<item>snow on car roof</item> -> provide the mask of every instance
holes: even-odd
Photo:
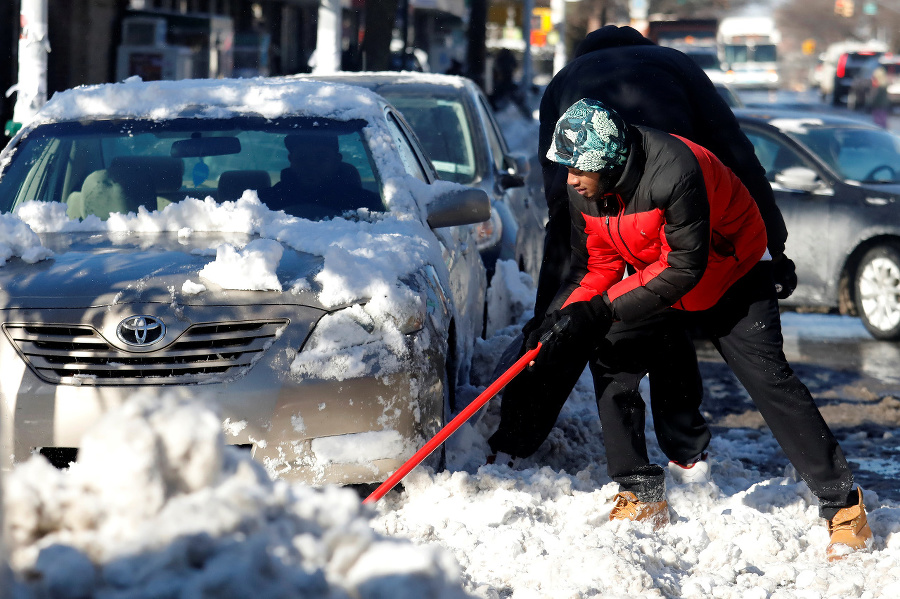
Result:
[[[783,131],[798,133],[805,133],[810,126],[823,126],[824,124],[823,120],[818,118],[797,118],[793,119],[783,118],[777,118],[770,121],[771,125]]]
[[[426,83],[464,87],[468,80],[460,76],[435,73],[426,73],[410,71],[361,71],[357,72],[343,71],[336,73],[331,73],[324,75],[304,75],[296,76],[297,79],[313,81],[334,80],[347,81],[350,85],[354,79],[379,79],[388,80],[394,83]]]
[[[286,115],[319,116],[343,120],[357,119],[376,120],[380,112],[379,97],[365,89],[337,83],[309,81],[296,78],[273,78],[161,81],[144,82],[138,77],[132,77],[120,83],[104,84],[78,87],[55,94],[28,126],[34,126],[44,123],[91,118],[128,117],[161,120],[187,115],[196,118],[219,118],[247,114],[273,118]]]

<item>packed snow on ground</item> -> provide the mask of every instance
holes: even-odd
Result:
[[[808,489],[787,466],[775,475],[761,475],[755,464],[786,464],[768,430],[737,428],[718,430],[711,447],[712,481],[702,484],[668,485],[672,524],[656,532],[643,524],[607,521],[616,487],[607,476],[590,375],[580,381],[540,451],[512,467],[484,465],[488,437],[496,427],[501,398],[494,399],[448,441],[446,471],[414,470],[399,488],[371,507],[362,505],[353,491],[331,487],[315,489],[271,479],[245,455],[224,445],[219,416],[171,397],[139,396],[118,411],[110,412],[87,436],[75,466],[58,472],[37,456],[6,474],[3,482],[7,551],[16,577],[13,589],[16,599],[101,597],[105,598],[212,597],[408,598],[563,599],[586,597],[871,598],[900,595],[900,510],[893,502],[865,493],[874,537],[873,551],[830,564],[823,559],[828,536]],[[500,267],[491,300],[509,303],[492,311],[518,321],[514,326],[494,322],[494,334],[478,344],[470,384],[459,390],[459,399],[473,401],[492,379],[499,358],[530,314],[533,289],[514,268]],[[892,433],[874,439],[863,430],[841,440],[850,458],[864,444],[894,444]],[[729,402],[723,381],[707,378],[707,402]],[[653,461],[664,463],[648,421],[649,447]],[[846,327],[847,319],[817,320],[817,326]],[[19,250],[32,246],[22,233],[16,233]]]

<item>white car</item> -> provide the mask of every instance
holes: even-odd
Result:
[[[420,139],[441,178],[483,189],[492,199],[492,219],[476,229],[477,242],[490,279],[498,260],[514,260],[521,271],[529,274],[537,281],[542,261],[545,226],[548,214],[542,186],[528,186],[528,177],[532,160],[537,167],[535,148],[510,148],[497,122],[488,99],[473,81],[465,77],[439,74],[383,71],[379,72],[347,72],[317,76],[317,80],[335,81],[365,87],[381,95],[402,112]]]
[[[138,81],[78,88],[57,94],[0,154],[0,407],[4,468],[39,452],[62,466],[75,459],[83,432],[106,411],[139,394],[175,393],[186,399],[207,402],[220,412],[227,442],[246,447],[272,475],[313,483],[381,483],[441,427],[452,409],[455,384],[467,380],[475,339],[481,332],[487,274],[471,237],[471,225],[489,218],[490,202],[484,191],[440,180],[405,119],[379,96],[355,86],[282,79]]]

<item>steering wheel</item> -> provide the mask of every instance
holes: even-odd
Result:
[[[873,181],[880,180],[875,178],[876,174],[882,171],[889,173],[889,177],[886,179],[879,179],[885,181],[893,181],[895,178],[895,172],[894,168],[887,164],[882,164],[872,169],[864,178],[865,181]]]

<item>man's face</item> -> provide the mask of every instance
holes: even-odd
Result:
[[[567,184],[571,186],[581,195],[589,200],[598,200],[601,194],[605,193],[613,187],[614,183],[611,176],[597,172],[584,171],[570,167],[569,166],[568,171]]]

